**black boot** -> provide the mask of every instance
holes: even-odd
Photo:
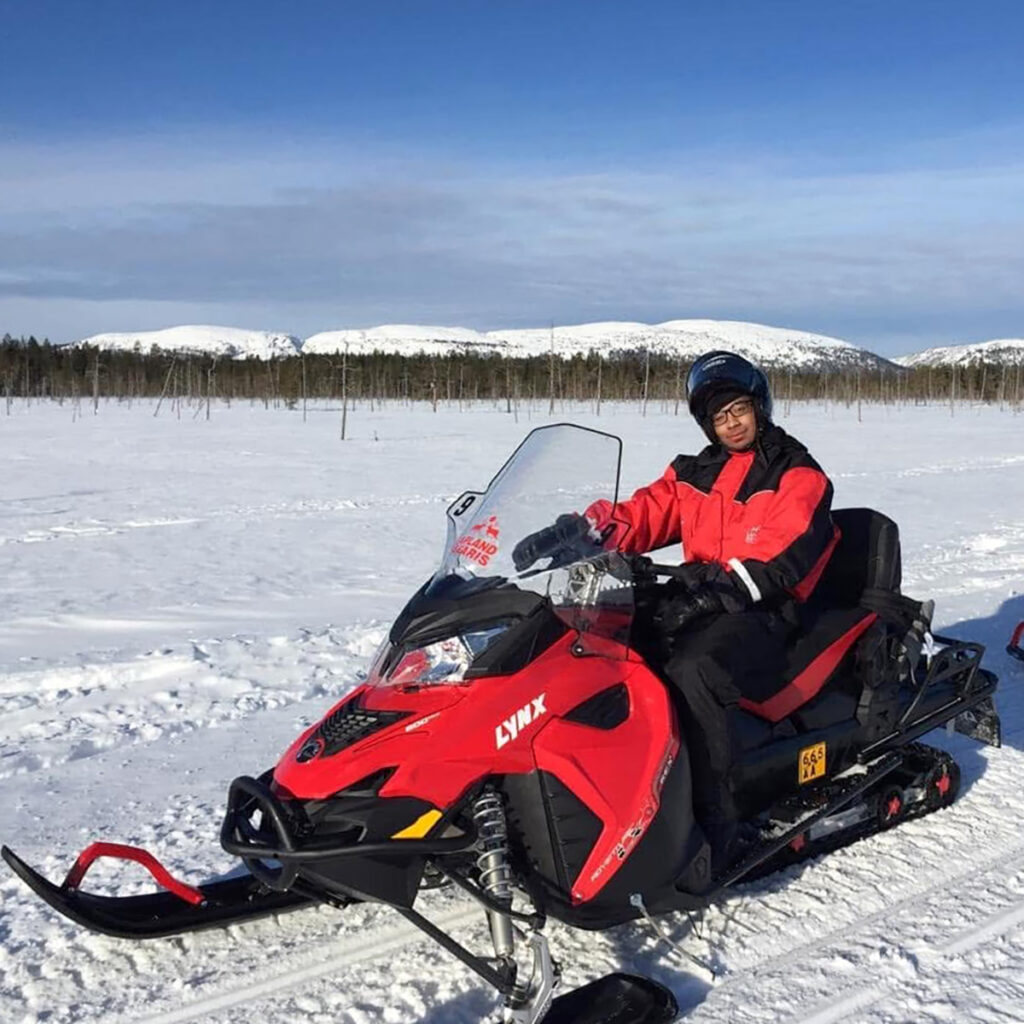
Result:
[[[710,846],[711,854],[711,867],[712,877],[715,878],[723,874],[733,861],[737,847],[738,824],[735,818],[724,818],[717,816],[702,819],[698,815],[698,820]]]

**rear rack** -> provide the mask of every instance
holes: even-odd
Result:
[[[863,765],[887,751],[905,745],[933,729],[952,722],[955,730],[970,737],[997,747],[1001,745],[1001,728],[992,698],[998,681],[994,674],[979,667],[985,646],[934,634],[932,639],[943,646],[934,653],[925,675],[914,684],[913,696],[893,731],[862,750],[857,759]],[[952,683],[952,695],[949,700],[919,717],[914,716],[927,696],[945,683]]]

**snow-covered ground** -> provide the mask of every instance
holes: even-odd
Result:
[[[297,732],[357,682],[386,625],[441,554],[446,503],[464,488],[483,485],[527,429],[549,421],[540,409],[510,417],[501,410],[358,409],[349,416],[350,441],[338,441],[338,410],[301,413],[245,406],[214,408],[212,419],[152,415],[153,405],[101,405],[99,415],[73,418],[70,406],[16,404],[0,431],[0,838],[52,878],[61,878],[80,847],[99,838],[147,845],[177,874],[198,882],[233,866],[216,841],[228,781],[272,764]],[[853,408],[796,405],[780,422],[808,443],[835,480],[837,506],[875,505],[902,523],[906,591],[935,598],[940,628],[990,645],[985,664],[1000,674],[1005,746],[999,751],[941,736],[963,765],[966,791],[952,808],[736,891],[688,936],[685,918],[667,918],[664,927],[719,970],[714,985],[690,972],[683,959],[638,923],[601,934],[549,928],[570,986],[619,966],[655,976],[673,988],[690,1021],[712,1024],[1024,1021],[1024,667],[1002,653],[1012,625],[1024,616],[1024,417],[991,409],[864,406],[862,423]],[[495,1000],[465,969],[383,907],[316,910],[230,929],[138,944],[92,935],[57,917],[0,867],[0,1022],[347,1022],[471,1022],[488,1015]],[[584,409],[558,415],[620,434],[625,441],[625,486],[648,482],[677,451],[697,448],[702,438],[688,418],[606,404],[599,419]],[[485,941],[480,915],[457,896],[440,891],[422,902],[467,942]],[[149,886],[140,868],[98,866],[88,880],[93,888],[127,877],[138,891]]]

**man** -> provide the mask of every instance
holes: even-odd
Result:
[[[662,669],[682,695],[683,724],[694,770],[694,810],[711,844],[716,870],[727,865],[738,818],[729,781],[732,758],[727,712],[743,697],[760,703],[782,688],[786,645],[799,621],[799,605],[809,598],[839,538],[831,519],[832,484],[804,446],[771,422],[772,402],[768,381],[760,369],[736,354],[715,350],[696,359],[687,381],[688,407],[711,443],[697,455],[678,455],[660,478],[620,503],[597,502],[585,511],[591,536],[602,536],[606,547],[637,555],[681,541],[686,571],[682,579],[671,584],[654,617],[654,626],[670,650]]]

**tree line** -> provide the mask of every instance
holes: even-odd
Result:
[[[9,407],[13,399],[42,399],[60,402],[155,398],[167,402],[207,403],[214,401],[247,401],[292,408],[318,401],[370,404],[427,402],[434,406],[486,402],[502,404],[510,411],[518,403],[545,404],[589,402],[628,401],[678,410],[685,401],[685,383],[690,361],[645,351],[620,351],[604,355],[593,353],[562,359],[551,355],[513,358],[465,353],[405,356],[391,353],[296,355],[274,360],[217,358],[207,354],[101,350],[87,346],[63,346],[5,335],[0,343],[0,387]],[[970,367],[850,368],[832,372],[769,370],[776,402],[827,400],[848,404],[960,401],[1006,404],[1020,410],[1024,395],[1021,365],[979,363]]]

